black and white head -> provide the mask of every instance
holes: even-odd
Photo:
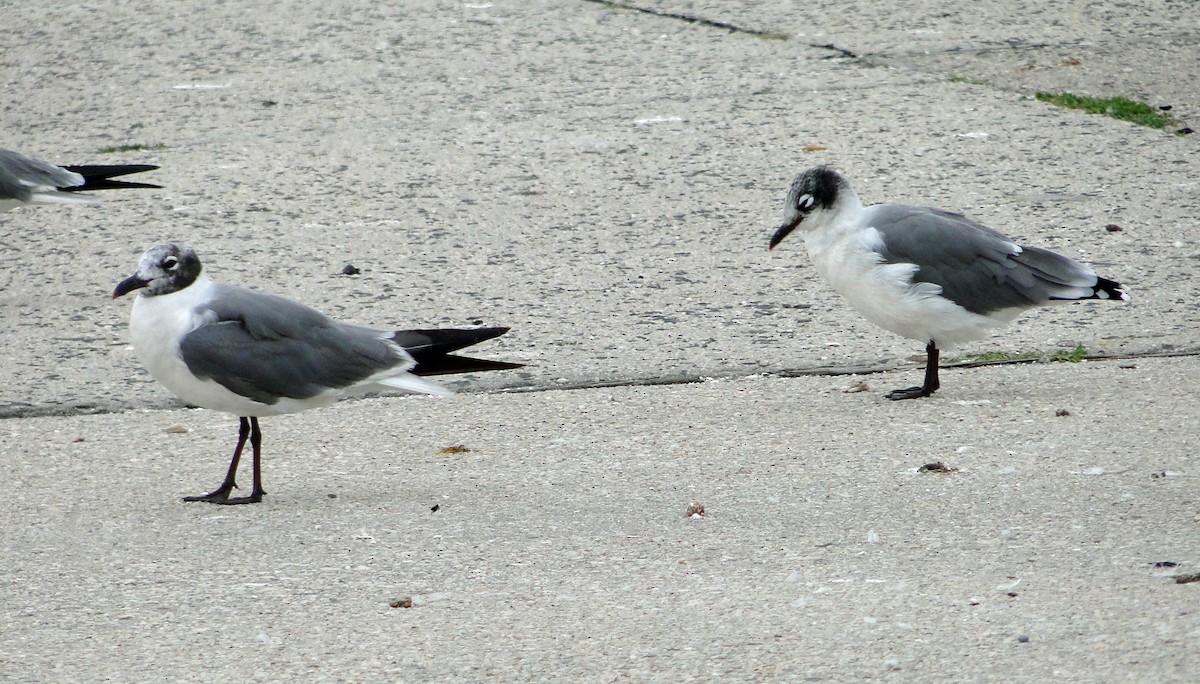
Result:
[[[116,287],[112,295],[114,299],[130,292],[144,288],[144,296],[154,296],[168,294],[179,291],[191,285],[200,275],[202,267],[199,258],[190,247],[173,243],[166,243],[151,247],[142,255],[136,273],[121,281]]]
[[[814,229],[821,227],[826,219],[830,218],[837,212],[844,200],[855,195],[848,182],[840,175],[827,166],[818,166],[803,171],[794,180],[788,192],[785,209],[785,221],[773,232],[768,246],[771,250],[796,228]]]

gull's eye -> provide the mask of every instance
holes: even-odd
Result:
[[[164,269],[169,271],[174,270],[178,265],[178,259],[173,256],[168,256],[163,260],[162,264]]]
[[[796,206],[799,211],[808,211],[812,209],[814,204],[814,197],[810,194],[803,194],[797,199]]]

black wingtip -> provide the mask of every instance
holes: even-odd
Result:
[[[450,354],[445,356],[435,357],[420,362],[410,372],[419,376],[424,376],[507,370],[522,368],[526,364],[481,359]]]
[[[445,354],[495,338],[509,332],[509,327],[481,327],[477,328],[420,329],[396,331],[391,338],[415,357],[424,353]]]
[[[407,351],[418,363],[410,372],[422,376],[515,369],[525,364],[496,361],[454,355],[452,352],[501,336],[509,331],[509,327],[483,327],[456,329],[423,329],[396,331],[391,338]]]
[[[85,180],[83,185],[61,189],[64,191],[73,192],[114,189],[162,189],[160,185],[130,181],[112,180],[116,177],[155,170],[160,166],[145,164],[128,164],[124,165],[92,165],[64,166],[63,168],[83,176]]]
[[[1098,277],[1097,283],[1094,288],[1095,292],[1095,298],[1104,299],[1111,299],[1123,301],[1130,301],[1130,297],[1121,284],[1115,281],[1101,277]]]

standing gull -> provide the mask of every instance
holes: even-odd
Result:
[[[168,243],[151,247],[141,258],[136,273],[117,284],[113,298],[141,289],[132,308],[130,327],[134,350],[153,377],[187,403],[240,416],[239,436],[226,477],[217,489],[205,495],[185,497],[185,501],[231,504],[258,503],[264,494],[260,466],[261,437],[257,418],[294,412],[331,404],[340,397],[361,392],[395,390],[442,395],[452,391],[419,376],[513,369],[523,364],[469,358],[452,352],[504,334],[508,327],[460,329],[385,331],[339,323],[311,308],[286,298],[211,281],[202,271],[200,260],[190,247]],[[252,489],[248,496],[231,498],[239,459],[248,437],[253,451]]]
[[[1020,246],[1004,235],[961,215],[934,208],[882,203],[865,207],[846,179],[824,166],[809,169],[796,176],[787,195],[784,223],[775,230],[768,243],[771,250],[796,229],[800,229],[817,272],[868,320],[899,335],[926,343],[927,360],[923,385],[890,392],[886,398],[897,400],[931,396],[938,388],[938,351],[985,336],[992,328],[1008,323],[1026,309],[1061,301],[1129,298],[1119,283],[1102,277],[1070,258],[1036,247]]]
[[[96,203],[95,199],[87,195],[76,194],[82,191],[137,188],[161,188],[152,184],[114,180],[113,177],[154,170],[160,167],[146,164],[68,166],[62,167],[26,156],[10,150],[0,149],[0,212],[25,204],[81,203],[86,204]]]

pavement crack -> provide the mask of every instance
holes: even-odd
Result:
[[[688,14],[664,11],[640,6],[630,3],[607,0],[583,0],[609,8],[638,12],[658,17],[676,20],[707,27],[722,29],[734,33],[739,33],[772,40],[788,40],[789,36],[785,33],[766,31],[748,28],[729,23]]]
[[[641,387],[700,383],[715,380],[736,380],[757,377],[770,377],[785,378],[818,376],[831,377],[850,375],[869,375],[900,371],[925,365],[922,361],[916,364],[879,362],[831,366],[810,366],[791,368],[764,369],[751,372],[742,369],[705,371],[690,373],[673,373],[601,380],[585,380],[561,382],[554,384],[518,385],[498,388],[488,393],[532,393],[625,387]],[[1154,358],[1176,358],[1200,356],[1200,347],[1178,350],[1134,352],[1118,354],[1099,354],[1089,355],[1081,360],[1092,361],[1131,360]],[[1058,363],[1049,357],[1035,357],[980,361],[973,360],[951,361],[940,364],[944,368],[969,368],[982,366],[1042,363]]]
[[[726,22],[689,14],[665,11],[636,5],[631,3],[609,0],[583,0],[609,8],[637,12],[657,17],[675,20],[697,25],[725,30],[734,33],[743,34],[765,39],[786,41],[792,39],[790,35],[784,32],[769,31],[749,28]],[[838,46],[832,43],[802,43],[810,48],[834,52],[822,59],[834,59],[845,58],[859,60],[863,57],[852,50]]]
[[[808,46],[813,48],[833,51],[838,54],[828,56],[823,59],[835,59],[841,57],[853,59],[859,59],[860,55],[848,49],[840,47],[832,43],[820,44],[809,43]]]
[[[707,370],[618,377],[607,379],[584,378],[525,384],[510,384],[481,388],[466,388],[455,390],[460,394],[489,394],[534,393],[627,387],[646,387],[703,383],[715,380],[738,380],[759,377],[789,378],[818,376],[831,377],[851,375],[869,375],[900,371],[923,365],[923,361],[919,364],[876,361],[834,366],[818,365],[789,368],[766,368],[750,371],[744,368]],[[194,408],[178,400],[165,398],[157,401],[133,402],[123,400],[103,399],[87,402],[31,404],[25,402],[0,404],[0,420],[11,419],[123,413],[138,410],[167,410]],[[1124,353],[1087,355],[1083,360],[1100,361],[1193,357],[1200,356],[1200,347],[1160,351],[1136,351]],[[1042,363],[1054,363],[1053,359],[1047,357],[980,360],[947,361],[940,366],[944,368],[966,368],[982,366]],[[412,396],[404,393],[385,393],[345,397],[341,402],[350,402],[367,398]]]

